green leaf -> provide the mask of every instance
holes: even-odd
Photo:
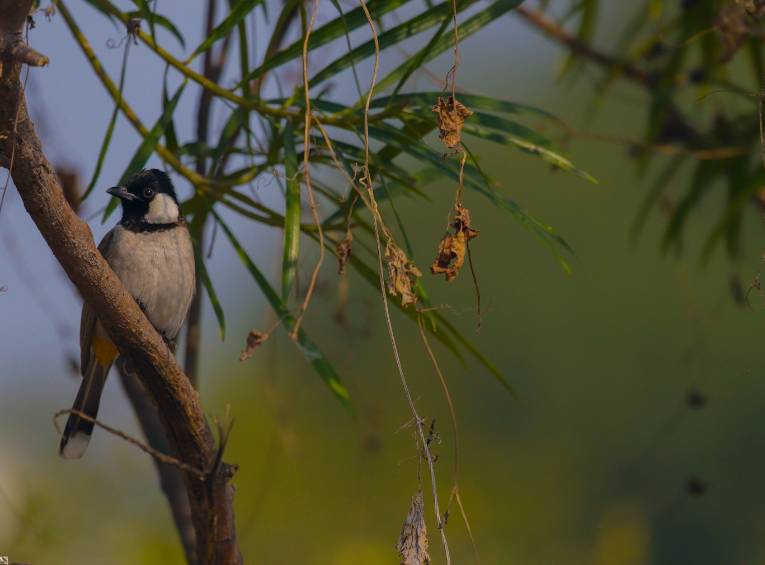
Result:
[[[209,298],[218,322],[221,340],[225,339],[225,329],[226,329],[224,312],[207,270],[201,249],[199,248],[198,241],[194,238],[194,250],[197,272]]]
[[[126,169],[123,173],[118,183],[120,185],[124,185],[131,176],[142,169],[154,151],[162,136],[165,132],[171,119],[187,83],[185,79],[165,108],[161,116],[146,136],[136,151]],[[105,222],[118,205],[118,199],[113,197],[110,201],[105,210],[101,222]]]
[[[397,95],[411,76],[425,61],[430,51],[434,48],[445,32],[454,21],[447,14],[442,23],[428,42],[415,56],[410,58],[406,63],[407,66],[395,87],[392,94]],[[461,11],[465,3],[461,1],[458,5],[457,12]]]
[[[458,93],[457,98],[470,108],[513,114],[527,114],[560,121],[556,116],[536,107],[520,103],[512,102],[490,97],[471,94]],[[438,91],[407,93],[381,97],[372,100],[369,108],[384,108],[399,105],[403,107],[431,108],[435,103],[438,97],[444,96],[444,92]]]
[[[672,180],[676,175],[685,161],[685,155],[680,156],[672,159],[665,169],[660,173],[644,198],[635,219],[632,229],[632,235],[633,239],[638,236],[647,219],[652,207],[654,206],[659,197],[669,186]]]
[[[400,44],[401,42],[426,30],[447,18],[452,12],[452,2],[443,2],[378,35],[379,48],[383,50],[391,46]],[[314,86],[329,78],[333,78],[344,69],[375,54],[375,43],[372,39],[345,54],[316,73],[310,80],[310,86]],[[461,0],[460,6],[468,6],[475,0]]]
[[[186,64],[190,63],[196,56],[210,48],[214,43],[230,34],[234,27],[246,17],[263,0],[239,0],[233,7],[225,19],[213,29],[209,36],[198,46],[187,60]]]
[[[337,18],[313,31],[310,37],[308,47],[310,52],[315,49],[343,36],[348,31],[368,24],[362,8],[357,8]],[[274,54],[260,66],[250,72],[247,81],[255,79],[270,70],[301,56],[303,48],[303,39],[298,39],[288,47]],[[377,18],[409,2],[409,0],[372,0],[366,4],[371,14]]]
[[[301,198],[300,181],[298,177],[298,166],[294,135],[295,135],[294,127],[290,121],[286,121],[283,135],[286,178],[284,242],[282,272],[282,299],[286,302],[295,279],[298,263],[300,247],[301,215]]]
[[[552,150],[521,138],[514,135],[493,133],[482,128],[471,126],[466,123],[463,129],[464,133],[486,140],[501,144],[514,146],[527,153],[541,157],[542,159],[556,168],[573,173],[594,184],[598,184],[598,181],[590,174],[574,166],[572,162],[566,158]]]
[[[437,311],[434,314],[440,325],[444,327],[453,337],[460,344],[482,365],[495,377],[497,381],[505,387],[513,396],[517,398],[517,394],[507,378],[491,360],[479,351],[477,347],[469,340],[450,322]]]
[[[279,317],[283,325],[289,330],[295,327],[295,319],[266,278],[250,258],[231,230],[213,209],[212,214],[222,229],[245,266],[253,277],[273,309]],[[308,337],[302,328],[298,331],[297,342],[298,348],[337,398],[345,405],[349,405],[350,395],[332,366],[320,350]]]
[[[462,42],[468,37],[499,18],[504,14],[520,5],[524,0],[498,0],[464,22],[459,26],[460,38]],[[375,89],[379,91],[398,81],[409,71],[410,61],[406,61],[379,81]],[[442,37],[431,45],[425,57],[422,57],[421,64],[433,59],[439,54],[453,46],[453,38],[448,35]]]
[[[164,133],[166,144],[169,151],[176,153],[179,151],[179,145],[176,131],[174,121],[171,116],[171,118]],[[170,99],[167,86],[167,79],[170,67],[171,66],[167,65],[165,71],[162,94],[163,113],[167,112],[168,106],[170,103]]]
[[[119,112],[125,80],[128,56],[131,42],[127,41],[124,47],[123,57],[118,88],[118,96],[111,116],[105,134],[99,153],[93,175],[81,199],[82,202],[91,194],[99,178],[103,165],[113,134]]]
[[[662,246],[665,251],[673,243],[679,247],[682,242],[680,237],[688,215],[692,209],[699,205],[704,196],[715,182],[725,173],[725,162],[713,161],[700,161],[696,168],[689,190],[678,204],[673,214],[663,237]]]

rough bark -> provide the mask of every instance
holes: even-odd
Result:
[[[173,519],[189,565],[197,565],[196,535],[182,470],[176,466],[154,459],[155,466],[160,480],[160,486],[169,504]],[[168,438],[155,404],[138,377],[128,366],[124,359],[119,359],[117,365],[123,387],[130,401],[148,444],[158,451],[177,458],[178,454]]]
[[[3,71],[0,81],[0,152],[9,162],[12,178],[27,211],[58,261],[84,298],[93,308],[122,355],[130,361],[156,405],[168,438],[181,461],[205,473],[205,480],[187,472],[183,473],[196,535],[199,562],[223,564],[242,563],[236,540],[233,515],[233,487],[229,482],[235,468],[221,461],[212,432],[205,417],[199,397],[167,346],[98,251],[89,228],[71,209],[65,199],[55,171],[44,154],[33,124],[28,115],[20,78],[21,63],[13,55],[19,52],[17,40],[13,49],[2,50]],[[32,0],[0,0],[0,35],[5,38],[13,36],[19,40]]]

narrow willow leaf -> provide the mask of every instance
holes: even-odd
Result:
[[[342,16],[336,18],[313,31],[309,40],[309,52],[343,36],[347,30],[353,30],[359,27],[367,25],[367,20],[362,8],[357,8]],[[303,39],[298,39],[289,46],[273,55],[260,66],[250,72],[247,81],[255,79],[270,70],[301,56],[303,48]],[[378,18],[409,2],[409,0],[372,0],[366,4],[372,16]]]
[[[729,236],[731,232],[735,233],[744,209],[751,204],[751,200],[762,188],[765,176],[762,172],[758,172],[733,194],[729,196],[728,202],[721,218],[716,224],[707,237],[704,244],[701,257],[702,264],[707,264],[717,244],[723,239]]]
[[[441,24],[423,49],[420,50],[415,56],[410,58],[406,63],[407,67],[400,78],[393,91],[392,96],[397,95],[414,72],[423,64],[431,50],[432,50],[452,23],[452,19],[448,15],[443,20]],[[460,1],[456,9],[460,11],[464,8],[465,2]],[[359,97],[363,97],[362,93]]]
[[[549,148],[553,145],[550,140],[541,134],[517,122],[495,115],[486,113],[476,110],[469,120],[469,124],[476,125],[508,134],[514,137],[528,142],[543,148]]]
[[[672,180],[676,175],[685,161],[685,155],[680,155],[672,160],[667,166],[659,175],[645,196],[641,204],[637,214],[631,231],[633,239],[637,237],[642,229],[646,221],[651,210],[662,193],[669,187]]]
[[[286,303],[295,279],[298,264],[300,245],[301,215],[301,200],[300,181],[298,177],[298,164],[294,138],[295,132],[291,122],[286,120],[283,136],[286,181],[284,241],[282,272],[282,298]]]
[[[234,27],[244,19],[254,9],[263,1],[261,0],[239,0],[233,7],[224,20],[214,28],[208,36],[193,52],[186,62],[187,64],[193,60],[196,56],[210,48],[214,43],[230,34]]]
[[[523,226],[542,241],[554,255],[566,273],[570,274],[572,270],[568,262],[560,250],[564,250],[573,255],[574,251],[563,237],[557,234],[553,228],[531,215],[526,211],[520,208],[517,203],[510,199],[502,200],[494,193],[495,183],[481,168],[476,157],[463,141],[463,146],[484,183],[487,191],[491,192],[493,202],[500,207],[510,211]]]
[[[523,151],[540,157],[546,162],[559,169],[573,173],[594,184],[598,184],[598,181],[590,174],[578,168],[568,159],[554,151],[525,139],[522,139],[514,135],[494,133],[482,128],[477,127],[466,124],[463,129],[464,133],[486,140],[501,144],[514,146]]]
[[[507,378],[495,364],[487,357],[469,340],[450,322],[438,312],[433,312],[439,324],[447,330],[453,337],[460,344],[482,365],[492,374],[498,382],[510,392],[513,396],[517,398],[517,394]]]
[[[119,81],[117,97],[113,111],[111,115],[99,153],[93,175],[81,199],[82,202],[91,194],[100,176],[103,165],[113,134],[118,116],[125,83],[127,64],[130,47],[131,42],[127,41],[124,47],[123,57]]]
[[[700,161],[697,166],[692,179],[690,188],[675,208],[663,237],[662,246],[665,251],[673,244],[678,246],[682,243],[680,237],[688,215],[695,207],[699,205],[704,195],[708,193],[711,187],[725,172],[726,163],[717,161]]]
[[[224,312],[217,294],[215,290],[206,267],[202,251],[199,247],[196,238],[194,241],[194,251],[197,269],[197,273],[209,298],[218,322],[221,340],[225,339],[225,332],[226,328]]]
[[[117,184],[124,185],[131,176],[142,169],[154,151],[170,122],[179,101],[187,83],[185,79],[167,105],[160,117],[139,146]],[[118,205],[118,198],[112,197],[104,212],[101,222],[105,222]]]
[[[403,41],[426,30],[447,18],[452,12],[452,4],[448,2],[443,2],[378,35],[379,48],[383,50],[391,46],[398,45]],[[375,44],[374,40],[369,40],[326,66],[310,79],[310,87],[314,86],[329,78],[333,78],[344,69],[375,54]],[[463,7],[472,4],[475,0],[462,0],[459,5]]]
[[[175,154],[179,152],[179,145],[174,120],[172,116],[165,130],[164,135],[168,150]],[[167,79],[169,72],[170,66],[166,65],[163,83],[162,99],[163,105],[163,113],[166,113],[170,103],[170,99],[167,86]]]
[[[560,121],[556,116],[536,107],[528,105],[480,95],[458,93],[457,96],[460,101],[472,109],[480,109],[486,111],[492,111],[511,114],[523,114],[534,115]],[[439,91],[407,93],[381,97],[371,101],[370,108],[384,108],[389,106],[416,107],[426,109],[431,108],[437,98],[445,94]]]
[[[279,317],[283,325],[290,331],[295,325],[295,319],[277,293],[243,248],[231,230],[213,209],[213,215],[234,248],[244,265],[253,277],[273,309]],[[345,405],[349,405],[350,395],[332,366],[320,350],[308,337],[302,328],[298,331],[297,342],[298,348],[337,398]]]
[[[480,12],[468,19],[459,26],[460,37],[462,41],[469,36],[478,31],[490,23],[498,19],[504,14],[520,5],[524,0],[498,0]],[[380,91],[400,80],[409,69],[409,61],[407,61],[382,78],[375,88]],[[453,38],[448,35],[442,37],[432,45],[420,64],[431,60],[441,53],[453,46]]]

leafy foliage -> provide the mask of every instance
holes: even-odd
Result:
[[[722,243],[728,255],[735,258],[741,251],[741,225],[748,210],[762,211],[765,195],[762,191],[765,164],[761,132],[763,79],[765,72],[762,41],[765,6],[760,0],[697,0],[689,1],[646,0],[635,5],[633,20],[622,31],[617,51],[599,60],[583,49],[571,51],[579,64],[592,63],[607,71],[597,89],[602,97],[619,80],[635,83],[649,96],[648,114],[642,140],[634,146],[639,168],[643,170],[662,153],[672,154],[662,165],[657,181],[648,192],[636,218],[635,226],[639,231],[651,209],[657,209],[668,216],[662,249],[681,251],[687,225],[701,205],[713,198],[720,203],[718,220],[710,224],[706,239],[701,246],[704,261]],[[588,0],[572,4],[571,16],[578,19],[578,29],[570,32],[590,46],[594,31],[592,14],[597,12],[601,0]],[[683,171],[689,172],[690,182],[683,187],[675,179]]]
[[[62,0],[60,4],[66,23],[121,110],[144,138],[125,174],[143,166],[153,152],[194,186],[194,194],[183,206],[198,241],[208,217],[221,229],[286,330],[294,334],[296,345],[331,390],[344,403],[350,398],[331,364],[299,324],[303,314],[290,299],[302,256],[301,235],[314,242],[321,228],[327,250],[334,253],[351,223],[355,248],[347,264],[375,287],[377,275],[362,251],[373,247],[370,201],[361,194],[362,205],[356,205],[360,166],[366,160],[362,100],[366,95],[357,81],[360,98],[355,102],[331,95],[330,85],[350,70],[358,77],[356,66],[367,63],[375,54],[375,42],[371,36],[354,46],[350,34],[368,28],[363,6],[342,13],[313,30],[305,46],[309,57],[309,97],[314,126],[305,133],[304,84],[286,84],[282,67],[301,65],[305,36],[294,37],[295,27],[307,18],[298,2],[287,2],[273,24],[265,55],[256,61],[249,48],[254,42],[247,20],[266,17],[266,6],[258,0],[235,0],[205,40],[187,54],[171,54],[155,28],[165,29],[185,52],[185,39],[167,18],[153,11],[153,2],[135,2],[137,10],[124,13],[108,0],[88,0],[89,4],[126,29],[169,66],[167,74],[180,74],[182,86],[170,97],[166,77],[161,94],[163,111],[152,128],[145,128],[103,70]],[[405,13],[396,25],[383,25],[376,40],[385,57],[410,37],[419,37],[421,47],[381,79],[370,102],[368,135],[381,146],[368,157],[372,197],[378,202],[404,197],[431,200],[427,184],[446,177],[457,183],[463,175],[459,164],[430,143],[437,124],[431,108],[442,92],[405,92],[407,81],[429,61],[454,46],[449,28],[453,6],[460,19],[460,38],[474,34],[520,5],[521,0],[492,0],[477,7],[472,0],[418,6],[407,0],[372,0],[366,5],[374,20],[385,23],[389,14]],[[513,147],[552,166],[594,182],[524,120],[556,122],[547,112],[529,105],[477,95],[457,95],[476,115],[465,124],[464,150],[472,157],[464,167],[464,187],[484,196],[550,247],[564,266],[569,247],[555,231],[499,192],[498,184],[484,174],[469,147],[474,138]],[[249,221],[284,229],[281,293],[277,292],[246,251],[222,214],[224,209]],[[217,110],[228,114],[215,146],[198,139],[178,140],[173,117],[183,94],[197,90],[210,97]],[[509,389],[505,376],[439,312],[426,312],[427,329],[459,359],[470,354]],[[226,47],[231,40],[239,43],[239,75],[222,83],[191,68],[194,61]],[[302,221],[301,192],[307,189],[301,163],[306,156],[310,160],[315,190],[324,198],[322,210],[329,210],[319,226]],[[245,189],[261,179],[284,179],[284,215],[251,197]],[[203,284],[224,333],[224,315],[200,248],[196,249]],[[322,180],[339,168],[348,181],[344,186],[332,186]],[[415,284],[418,301],[427,306],[427,293],[421,280]],[[401,157],[413,158],[419,167],[413,172],[401,164]],[[413,321],[418,314],[412,308],[396,303]],[[134,27],[133,18],[148,22],[148,31]],[[307,156],[304,135],[312,144]],[[336,56],[337,45],[346,49]],[[108,151],[108,135],[102,153]]]

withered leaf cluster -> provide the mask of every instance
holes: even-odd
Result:
[[[396,547],[401,559],[400,565],[428,565],[431,563],[428,548],[427,530],[424,515],[424,504],[422,491],[418,490],[412,501],[409,511],[405,519]]]
[[[401,297],[402,306],[406,306],[417,303],[417,296],[415,290],[417,279],[422,276],[421,272],[416,266],[413,261],[409,259],[404,251],[390,238],[386,244],[384,257],[387,268],[388,277],[387,282],[388,292],[392,295]]]
[[[466,259],[468,242],[479,235],[478,230],[472,228],[468,209],[457,203],[455,207],[455,215],[451,227],[453,231],[448,231],[444,236],[439,244],[438,255],[431,266],[431,273],[436,274],[444,274],[448,282],[457,277]]]
[[[436,104],[431,110],[436,113],[440,139],[448,149],[460,151],[461,135],[465,120],[474,113],[451,95],[446,100],[442,97],[438,97]]]
[[[249,360],[253,356],[256,349],[269,338],[269,334],[262,332],[253,329],[247,335],[245,348],[241,352],[239,360],[242,362]]]

